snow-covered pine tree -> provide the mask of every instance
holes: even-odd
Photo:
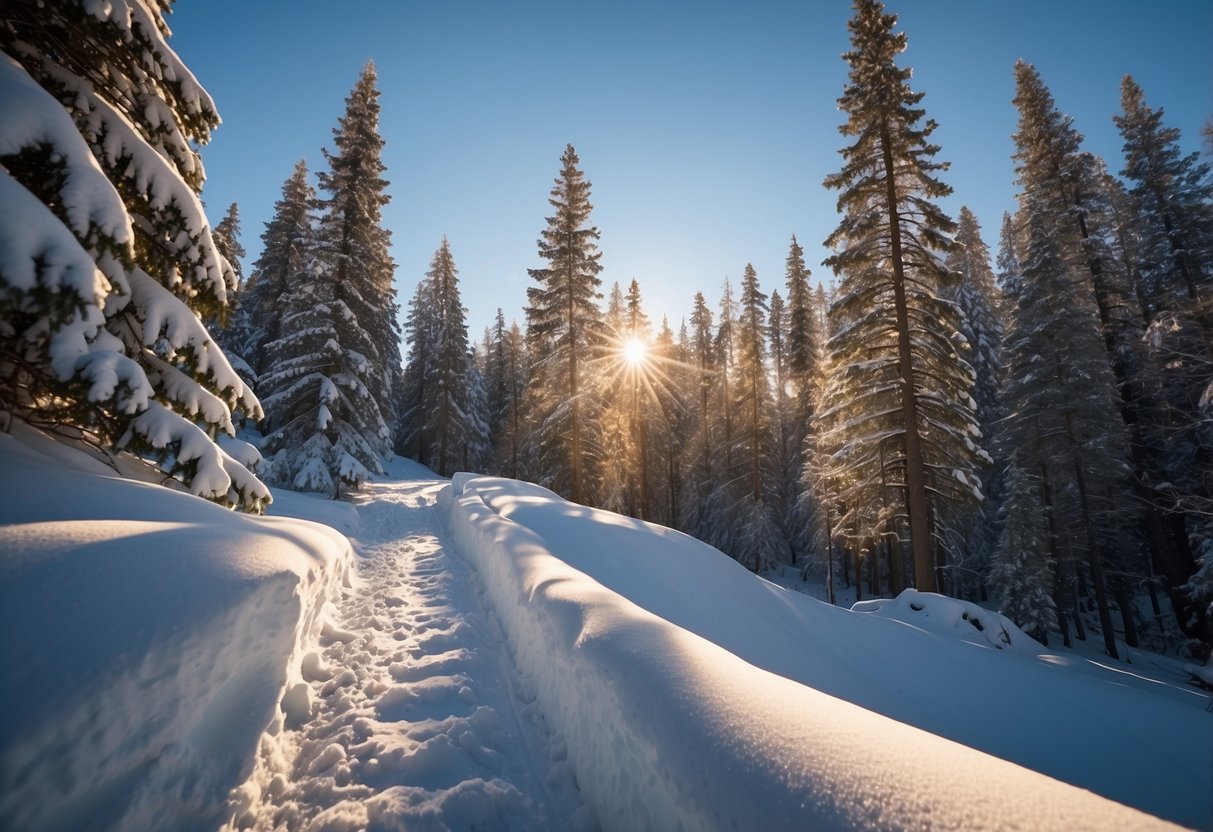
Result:
[[[1048,513],[1023,512],[1007,516],[1001,546],[1005,551],[1012,541],[1068,534],[1068,549],[1086,552],[1090,580],[1096,596],[1107,654],[1117,656],[1103,569],[1107,555],[1097,529],[1100,487],[1126,482],[1129,476],[1127,435],[1117,409],[1116,381],[1108,364],[1093,297],[1060,252],[1049,213],[1028,198],[1025,206],[1026,246],[1015,310],[1005,341],[1005,384],[1001,395],[1007,412],[1000,441],[1009,459],[1012,478],[1039,477],[1055,527],[1030,529],[1011,523],[1042,522],[1049,519]],[[1068,569],[1060,572],[1068,582]]]
[[[430,309],[424,311],[425,323],[414,330],[410,319],[410,342],[415,345],[414,336],[431,339],[418,353],[424,358],[418,362],[425,375],[416,408],[409,412],[416,416],[408,421],[406,432],[417,435],[417,443],[423,446],[418,459],[444,477],[462,469],[483,470],[489,455],[488,427],[485,418],[487,402],[482,380],[472,365],[465,316],[458,285],[458,272],[446,237],[435,253],[425,279],[428,285],[423,296]]]
[[[1106,356],[1117,381],[1117,410],[1129,433],[1133,474],[1122,493],[1107,495],[1111,510],[1102,525],[1113,534],[1113,540],[1127,538],[1143,529],[1156,571],[1164,575],[1192,574],[1190,564],[1182,566],[1188,546],[1185,534],[1172,530],[1159,507],[1165,501],[1154,485],[1163,480],[1157,448],[1152,447],[1147,430],[1151,418],[1149,362],[1143,352],[1142,313],[1128,279],[1129,273],[1114,255],[1115,216],[1103,180],[1102,162],[1081,148],[1082,138],[1069,117],[1059,111],[1049,90],[1034,67],[1020,60],[1015,66],[1016,92],[1014,102],[1019,112],[1014,153],[1022,213],[1030,199],[1033,213],[1058,245],[1058,253],[1092,296],[1097,311]],[[1178,611],[1185,605],[1172,579],[1170,589]]]
[[[1213,174],[1197,153],[1182,154],[1179,131],[1163,124],[1164,110],[1149,108],[1141,88],[1130,75],[1122,81],[1122,113],[1113,118],[1124,140],[1124,175],[1129,189],[1123,200],[1125,219],[1147,327],[1146,344],[1155,370],[1146,387],[1160,410],[1146,426],[1147,440],[1167,486],[1164,519],[1171,528],[1171,556],[1159,564],[1170,588],[1188,583],[1199,566],[1200,553],[1210,551],[1208,518],[1213,512],[1213,423],[1201,409],[1211,398],[1213,371]],[[1190,610],[1181,598],[1177,611],[1186,632],[1213,648],[1213,630],[1200,598]]]
[[[786,262],[785,281],[787,292],[787,360],[789,377],[796,400],[796,418],[790,440],[798,445],[803,443],[815,405],[816,382],[822,342],[821,319],[817,309],[818,303],[809,284],[811,273],[805,264],[803,249],[793,234]],[[822,294],[821,306],[824,312],[824,290],[818,285],[817,292]]]
[[[246,286],[242,262],[247,253],[241,241],[241,230],[238,205],[233,201],[224,217],[215,227],[213,236],[216,248],[232,267],[235,276],[237,289],[230,293],[229,304],[224,314],[213,322],[206,322],[208,329],[217,339],[233,367],[248,386],[255,389],[256,374],[243,356],[243,348],[249,337],[251,322],[244,308],[244,290]]]
[[[240,292],[235,351],[252,370],[257,378],[269,370],[266,345],[281,338],[283,310],[277,301],[286,294],[294,278],[310,266],[315,233],[313,213],[315,194],[308,180],[308,169],[305,160],[298,160],[282,187],[282,196],[275,204],[273,214],[261,235],[262,251],[252,267],[249,279]]]
[[[1198,324],[1207,343],[1213,341],[1213,183],[1209,164],[1200,162],[1198,153],[1183,154],[1179,146],[1180,132],[1163,124],[1163,108],[1153,109],[1146,103],[1143,90],[1128,74],[1122,81],[1122,113],[1112,117],[1124,140],[1125,166],[1121,173],[1129,183],[1129,200],[1140,237],[1138,243],[1149,302],[1147,313],[1152,317],[1160,312],[1180,308]]]
[[[498,308],[494,323],[487,335],[485,370],[486,403],[492,449],[493,471],[501,476],[517,477],[517,442],[520,418],[519,407],[521,391],[525,389],[525,358],[522,352],[522,340],[516,324],[507,329],[502,309]]]
[[[894,57],[906,47],[906,34],[892,31],[897,21],[878,0],[855,0],[855,15],[848,24],[853,48],[843,56],[850,68],[848,83],[838,104],[848,117],[839,130],[853,142],[842,150],[843,169],[824,180],[827,187],[839,190],[838,208],[844,217],[825,243],[837,252],[825,262],[843,276],[831,313],[840,323],[830,343],[832,428],[824,436],[854,483],[837,491],[855,517],[891,518],[895,503],[905,504],[916,588],[932,592],[937,586],[933,502],[962,502],[979,498],[971,438],[977,433],[969,390],[973,373],[950,339],[956,325],[956,310],[937,296],[949,276],[938,255],[949,250],[953,223],[934,202],[952,191],[935,176],[947,166],[933,159],[940,149],[928,141],[936,126],[919,105],[924,95],[909,89],[910,69],[897,67]],[[901,586],[900,564],[893,558],[893,590]],[[869,533],[887,534],[880,522]]]
[[[405,329],[408,354],[398,395],[397,410],[400,415],[397,427],[396,451],[427,466],[436,464],[429,455],[433,440],[426,433],[430,409],[435,397],[434,388],[437,371],[436,345],[439,340],[440,321],[437,300],[434,295],[434,283],[428,275],[419,282],[410,303]]]
[[[975,382],[973,392],[976,420],[982,436],[973,438],[979,459],[975,470],[980,489],[987,497],[980,506],[970,506],[955,518],[956,548],[963,553],[960,586],[968,597],[979,597],[983,589],[982,577],[987,572],[990,555],[997,540],[997,521],[1001,489],[1000,474],[990,455],[995,427],[1002,415],[998,402],[998,389],[1001,373],[1001,348],[1003,325],[998,312],[997,291],[988,248],[981,236],[981,229],[976,217],[966,206],[959,210],[955,246],[946,263],[958,281],[944,292],[944,297],[955,304],[959,312],[959,331],[968,345],[966,357],[974,371]]]
[[[572,145],[568,145],[561,158],[561,170],[548,200],[555,210],[538,240],[539,256],[548,262],[546,267],[527,270],[538,285],[528,288],[527,335],[532,355],[532,374],[528,394],[535,427],[538,458],[533,476],[570,497],[574,502],[591,503],[595,495],[599,454],[596,450],[598,408],[592,379],[587,377],[590,363],[600,351],[603,337],[602,315],[598,306],[601,264],[597,243],[600,231],[590,224],[590,185],[579,168],[579,159]]]
[[[266,343],[260,385],[266,408],[264,449],[271,455],[266,477],[295,489],[327,493],[338,499],[343,488],[354,488],[373,473],[383,473],[379,457],[389,431],[359,371],[365,362],[365,337],[351,337],[350,310],[339,296],[333,273],[320,266],[315,236],[294,239],[283,278],[285,289],[275,302],[279,338]],[[311,188],[305,188],[306,205],[314,202]]]
[[[762,572],[781,559],[786,550],[783,534],[771,510],[776,484],[774,427],[772,417],[773,406],[766,355],[768,297],[761,290],[755,269],[747,262],[740,287],[739,313],[736,325],[736,373],[732,397],[728,404],[733,414],[735,448],[730,455],[735,467],[726,472],[727,482],[721,485],[732,493],[729,516],[722,519],[734,525],[739,532],[729,553],[756,573]]]
[[[401,373],[400,330],[393,277],[395,266],[389,254],[390,232],[383,227],[381,209],[389,202],[382,158],[383,140],[379,133],[380,104],[374,63],[368,62],[346,101],[346,109],[333,132],[335,151],[323,151],[329,168],[318,173],[321,192],[317,255],[319,267],[329,274],[343,316],[337,323],[352,361],[341,370],[366,389],[384,423],[395,423],[395,393]],[[390,435],[365,437],[380,455],[391,451]]]
[[[249,469],[257,455],[242,443],[228,445],[240,462],[211,440],[217,433],[233,434],[233,410],[260,418],[260,406],[199,319],[219,317],[235,284],[235,273],[218,250],[198,195],[205,178],[197,147],[206,143],[219,119],[213,102],[167,43],[166,4],[20,3],[7,4],[0,26],[0,199],[6,210],[0,228],[0,407],[10,415],[89,444],[150,456],[194,494],[257,512],[270,496]]]
[[[1041,497],[1031,475],[1017,466],[1011,472],[1005,504],[1005,531],[993,553],[989,581],[1000,612],[1012,620],[1029,635],[1048,646],[1048,632],[1059,625],[1053,596],[1054,566],[1048,555],[1044,539],[1047,532]]]

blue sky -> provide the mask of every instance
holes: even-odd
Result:
[[[821,242],[836,226],[835,195],[820,184],[839,165],[836,100],[845,81],[850,2],[484,2],[254,2],[189,0],[174,7],[171,42],[215,99],[224,121],[203,155],[209,176],[203,197],[215,222],[232,200],[239,203],[250,264],[260,250],[260,233],[297,158],[318,169],[347,94],[368,57],[378,64],[390,196],[384,222],[391,231],[401,306],[413,293],[443,235],[448,235],[460,273],[471,333],[477,339],[499,306],[521,322],[529,268],[540,266],[535,243],[550,209],[546,201],[566,143],[574,144],[593,187],[594,221],[601,233],[604,288],[637,278],[652,319],[668,314],[675,329],[698,289],[715,305],[725,276],[735,281],[752,261],[766,290],[781,288],[789,238],[796,233],[816,278],[828,281]],[[888,3],[910,40],[901,64],[914,67],[913,87],[923,92],[955,193],[944,205],[954,215],[963,203],[975,211],[994,249],[1002,212],[1014,206],[1011,132],[1015,129],[1012,67],[1017,57],[1033,62],[1093,150],[1119,172],[1121,141],[1113,125],[1122,74],[1134,74],[1152,106],[1165,106],[1167,123],[1182,130],[1185,150],[1199,149],[1199,131],[1213,107],[1213,3],[1206,0],[1015,0],[902,0]]]

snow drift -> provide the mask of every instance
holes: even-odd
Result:
[[[1147,828],[1164,825],[1154,818],[1027,769],[898,722],[814,688],[819,686],[757,666],[786,647],[780,640],[768,656],[761,648],[768,634],[786,627],[801,642],[817,641],[798,619],[800,606],[818,602],[779,591],[736,570],[730,560],[678,533],[568,503],[542,488],[507,480],[459,474],[443,497],[453,543],[476,567],[523,671],[549,722],[563,737],[581,789],[608,829],[706,828],[1040,828],[1070,829]],[[725,645],[695,630],[720,616],[728,630],[733,611],[745,608],[751,617]],[[817,669],[817,676],[847,675],[836,656]],[[838,612],[894,632],[906,627],[850,613]],[[882,688],[888,698],[902,680],[885,678]],[[760,606],[752,603],[754,588],[766,596]],[[590,560],[598,569],[579,571]]]
[[[0,827],[18,829],[136,828],[141,829],[213,829],[221,822],[229,790],[249,772],[260,733],[281,723],[282,694],[299,681],[300,645],[316,637],[325,600],[337,592],[348,563],[349,542],[330,528],[302,521],[241,516],[181,492],[118,478],[103,466],[51,442],[31,449],[9,435],[0,440],[0,626],[3,630],[0,657]]]

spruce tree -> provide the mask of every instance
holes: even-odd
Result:
[[[440,337],[440,321],[434,283],[428,275],[420,281],[410,302],[405,327],[408,355],[402,378],[397,406],[399,417],[395,450],[427,466],[436,465],[430,454],[433,443],[426,431],[435,394],[433,389],[437,372],[436,346]]]
[[[379,415],[388,423],[394,421],[395,393],[401,371],[400,330],[393,277],[395,265],[389,255],[390,233],[382,225],[382,207],[389,202],[382,158],[383,140],[379,133],[380,106],[375,65],[369,61],[346,100],[346,109],[333,132],[335,151],[324,150],[329,169],[319,171],[319,187],[325,195],[319,202],[318,263],[334,284],[335,297],[349,313],[338,323],[344,342],[366,360],[353,362],[342,371],[354,375],[373,400]],[[389,436],[367,436],[368,441],[382,454],[391,449]]]
[[[1096,307],[1107,360],[1115,376],[1118,390],[1117,410],[1129,435],[1133,476],[1122,493],[1111,496],[1105,524],[1108,528],[1125,530],[1125,519],[1142,520],[1154,568],[1166,577],[1179,620],[1186,621],[1186,604],[1178,587],[1194,569],[1185,531],[1159,508],[1166,502],[1155,484],[1165,481],[1160,455],[1151,442],[1150,365],[1144,351],[1142,324],[1143,314],[1123,263],[1117,260],[1113,248],[1115,224],[1114,206],[1102,184],[1102,164],[1082,147],[1082,138],[1069,117],[1059,111],[1050,92],[1034,67],[1021,61],[1015,66],[1018,124],[1014,138],[1017,181],[1021,188],[1021,214],[1030,209],[1057,246],[1058,254],[1080,279],[1079,287],[1090,295]],[[1188,634],[1208,640],[1207,629],[1202,621],[1195,629],[1185,626]]]
[[[892,31],[897,21],[878,0],[855,0],[855,16],[848,24],[853,48],[843,56],[849,66],[849,81],[838,104],[848,118],[839,131],[853,142],[842,150],[843,170],[826,178],[826,186],[839,191],[838,208],[844,217],[825,243],[837,252],[825,262],[843,276],[831,314],[839,319],[839,331],[830,342],[834,400],[827,405],[839,419],[828,436],[855,482],[846,505],[855,518],[889,518],[893,503],[887,493],[896,489],[904,500],[916,588],[928,592],[936,589],[932,500],[962,502],[976,498],[970,437],[976,430],[969,392],[971,371],[949,338],[956,328],[956,311],[937,295],[949,276],[938,256],[949,249],[954,224],[934,202],[952,191],[935,176],[947,166],[933,159],[940,149],[929,141],[936,125],[919,105],[924,95],[909,88],[910,68],[898,68],[894,57],[906,47],[906,34]],[[894,588],[900,587],[901,574],[893,574]],[[901,572],[894,557],[893,573]]]
[[[1060,252],[1058,241],[1050,234],[1050,217],[1029,199],[1026,209],[1026,248],[1014,315],[1006,339],[1006,381],[1003,397],[1007,410],[1002,441],[1009,454],[1012,481],[1040,475],[1042,489],[1049,490],[1047,515],[1071,537],[1067,548],[1086,552],[1090,578],[1096,597],[1107,654],[1117,658],[1104,574],[1106,544],[1099,539],[1097,508],[1101,487],[1125,482],[1129,476],[1127,436],[1116,408],[1116,384],[1104,351],[1100,324],[1094,300]],[[1056,529],[1041,529],[1042,515],[1025,511],[1008,515],[1001,546],[1004,552],[1018,541],[1059,535]]]
[[[588,367],[601,348],[604,330],[598,305],[601,264],[596,243],[600,236],[598,229],[590,224],[590,185],[579,168],[579,159],[572,145],[568,145],[561,159],[561,170],[548,200],[555,210],[538,240],[539,255],[548,265],[527,271],[538,285],[528,288],[528,341],[532,350],[532,378],[528,392],[535,421],[538,456],[536,476],[578,503],[594,500],[599,456],[595,444],[598,404],[593,395],[593,379],[588,377]]]
[[[1049,558],[1045,542],[1047,531],[1041,497],[1030,473],[1015,467],[1011,474],[1005,508],[1006,530],[993,554],[993,564],[989,577],[1000,612],[1012,620],[1023,630],[1044,645],[1048,646],[1048,632],[1058,626],[1055,602],[1052,594],[1054,565]]]
[[[261,236],[262,252],[254,264],[247,284],[240,293],[240,315],[242,327],[236,352],[253,370],[256,378],[268,370],[266,345],[282,337],[282,310],[278,300],[286,294],[294,279],[307,267],[314,241],[315,225],[313,214],[315,193],[308,181],[308,170],[305,160],[298,160],[282,188],[282,196],[275,204],[273,214]]]
[[[982,584],[980,577],[986,573],[990,555],[997,538],[997,515],[999,508],[1000,477],[990,454],[992,436],[1002,415],[998,400],[998,389],[1001,373],[1000,355],[1003,326],[997,310],[997,291],[988,248],[983,240],[977,219],[968,208],[962,206],[959,212],[955,247],[946,262],[958,281],[947,289],[944,296],[955,304],[959,313],[959,331],[967,343],[966,357],[974,372],[974,412],[981,436],[973,438],[978,458],[975,472],[979,486],[986,499],[980,506],[970,506],[956,517],[957,547],[967,555],[961,571],[968,596],[980,595]]]
[[[201,321],[219,319],[236,285],[236,274],[218,247],[198,196],[205,176],[198,151],[220,121],[214,104],[167,42],[164,4],[153,4],[132,15],[126,5],[62,2],[47,6],[26,2],[7,5],[0,26],[0,93],[5,101],[0,122],[0,199],[8,208],[0,237],[0,405],[11,416],[105,450],[127,450],[152,460],[197,496],[258,511],[270,494],[245,466],[214,443],[216,434],[234,434],[233,411],[260,418],[261,407]],[[243,448],[236,455],[251,465],[255,456]]]
[[[428,307],[423,325],[412,328],[414,319],[410,316],[410,341],[430,339],[419,352],[425,357],[419,363],[426,376],[417,404],[415,420],[408,421],[409,430],[419,434],[417,442],[423,446],[417,458],[441,476],[449,476],[459,469],[483,470],[488,461],[489,441],[486,414],[488,405],[482,379],[473,366],[469,349],[465,316],[458,285],[458,274],[448,242],[445,237],[433,258],[425,280],[428,285],[423,295]]]
[[[747,262],[740,289],[737,340],[736,380],[733,397],[729,404],[736,425],[735,444],[731,457],[736,467],[727,472],[729,486],[735,495],[730,518],[724,518],[739,530],[730,554],[758,574],[779,560],[785,548],[780,527],[770,511],[775,489],[775,440],[771,415],[773,407],[766,356],[766,335],[767,295],[761,291],[755,269]]]
[[[687,387],[684,395],[689,403],[691,428],[688,432],[687,455],[687,498],[683,503],[679,523],[681,528],[706,541],[702,533],[708,519],[705,510],[709,496],[714,487],[715,472],[720,462],[717,452],[717,438],[712,395],[717,369],[717,357],[713,341],[713,315],[702,292],[696,292],[694,296],[686,362],[694,369],[684,377]]]

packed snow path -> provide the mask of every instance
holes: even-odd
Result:
[[[256,771],[237,793],[233,828],[276,829],[567,829],[577,814],[577,790],[566,766],[549,753],[547,735],[534,704],[521,701],[517,674],[495,618],[486,611],[474,575],[462,559],[439,543],[441,518],[434,504],[445,480],[369,485],[356,501],[361,521],[355,577],[322,633],[320,650],[304,657],[302,683],[286,695],[286,729],[264,738]]]

